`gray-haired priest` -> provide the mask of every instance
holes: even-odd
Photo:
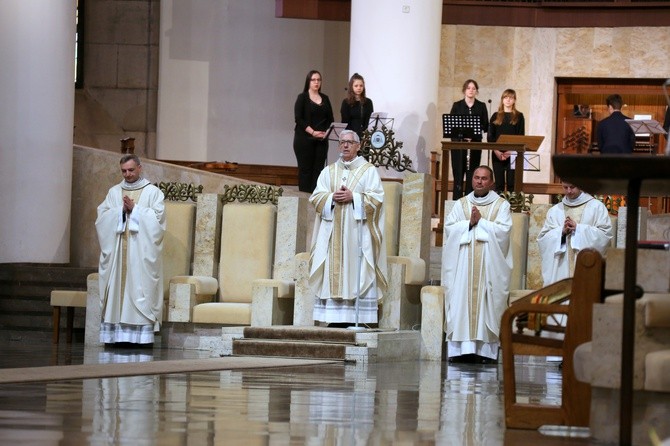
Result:
[[[384,212],[383,207],[384,193],[381,180],[374,166],[358,155],[360,144],[359,136],[354,131],[346,130],[340,133],[339,145],[341,156],[338,161],[326,167],[319,176],[316,187],[309,201],[314,205],[317,213],[310,259],[310,286],[316,293],[314,320],[331,326],[340,327],[353,325],[357,321],[361,324],[376,324],[378,320],[377,310],[378,301],[386,290],[386,248],[382,239],[384,224]],[[355,306],[357,296],[359,300],[358,321]]]

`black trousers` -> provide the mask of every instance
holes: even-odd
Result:
[[[499,160],[493,153],[492,155],[492,169],[494,173],[495,183],[495,188],[496,192],[501,193],[505,191],[505,187],[508,192],[514,192],[515,170],[511,168],[511,163],[509,158],[504,161]]]
[[[316,139],[310,137],[302,136],[305,132],[300,131],[300,135],[297,131],[294,137],[293,146],[298,168],[299,191],[312,193],[316,186],[318,177],[326,162],[328,149],[328,141]]]
[[[456,200],[460,198],[464,195],[464,190],[466,195],[472,192],[472,179],[474,170],[480,165],[481,157],[481,150],[470,150],[470,158],[469,169],[466,169],[467,163],[467,150],[451,150],[451,164],[453,176],[453,188],[452,199]],[[463,178],[465,174],[465,188],[463,185]]]

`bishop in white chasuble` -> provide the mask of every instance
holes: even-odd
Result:
[[[374,166],[358,155],[359,139],[355,132],[344,130],[340,136],[340,148],[343,156],[336,162],[326,167],[319,176],[316,187],[309,201],[314,205],[317,213],[310,256],[310,287],[315,293],[314,320],[318,322],[347,324],[356,323],[355,302],[359,297],[358,322],[366,324],[378,323],[377,306],[386,289],[386,255],[385,244],[382,239],[384,224],[383,202],[384,194],[381,180]]]

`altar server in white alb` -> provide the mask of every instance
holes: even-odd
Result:
[[[562,181],[564,196],[562,201],[550,208],[547,214],[545,222],[537,238],[541,254],[543,283],[546,286],[574,275],[575,262],[578,252],[586,248],[594,248],[604,255],[613,237],[610,217],[604,204],[589,194],[568,182]]]
[[[507,306],[510,279],[512,267],[512,255],[510,247],[510,236],[512,221],[509,203],[493,191],[494,186],[493,171],[487,166],[480,166],[474,171],[472,180],[473,192],[458,200],[445,220],[441,282],[445,289],[445,301],[447,354],[451,362],[493,363],[497,361],[501,318]]]
[[[163,298],[162,246],[165,228],[164,205],[164,194],[141,175],[142,166],[138,157],[134,155],[126,155],[119,161],[124,181],[109,189],[107,196],[97,209],[96,229],[101,250],[99,269],[99,280],[102,311],[102,322],[99,341],[106,344],[121,343],[151,344],[154,340],[154,332],[159,330],[162,318]]]
[[[360,295],[358,322],[362,324],[374,324],[378,322],[377,310],[378,301],[386,290],[386,249],[382,239],[384,224],[384,214],[383,207],[384,193],[381,180],[374,166],[358,155],[360,144],[359,136],[354,131],[346,130],[340,134],[339,147],[342,155],[338,161],[326,167],[319,176],[316,187],[310,199],[317,213],[310,259],[310,287],[316,294],[313,320],[335,326],[347,326],[356,323],[355,300]]]

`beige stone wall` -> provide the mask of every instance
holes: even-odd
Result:
[[[486,102],[492,100],[490,114],[497,109],[501,94],[507,87],[517,90],[517,108],[524,113],[526,121],[526,134],[542,135],[546,138],[539,151],[541,172],[525,172],[526,181],[542,183],[550,180],[550,156],[554,148],[556,77],[651,78],[667,78],[670,74],[670,27],[590,28],[521,28],[445,25],[442,31],[441,67],[438,103],[442,105],[439,114],[448,113],[453,102],[462,98],[461,87],[466,78],[474,78],[480,85],[479,100]],[[435,123],[437,132],[441,135],[440,123]]]
[[[119,168],[121,153],[87,147],[75,146],[73,150],[73,166],[70,261],[73,266],[94,267],[98,265],[100,251],[94,226],[97,212],[97,207],[104,199],[109,188],[122,180]],[[180,182],[198,185],[202,184],[206,193],[222,193],[226,185],[230,186],[241,183],[256,184],[247,181],[146,159],[142,159],[143,175],[152,182]],[[306,196],[308,195],[284,187],[283,196]],[[314,211],[310,206],[309,221],[314,219]]]
[[[74,142],[78,144],[118,151],[120,146],[120,138],[135,137],[136,154],[155,158],[156,148],[156,124],[158,77],[158,33],[160,0],[87,0],[85,15],[84,56],[84,88],[76,94]]]

